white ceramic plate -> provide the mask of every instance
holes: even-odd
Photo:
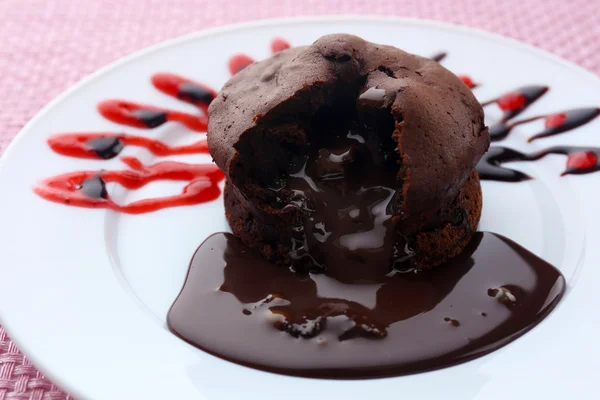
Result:
[[[80,398],[107,399],[261,399],[280,396],[287,399],[328,398],[358,399],[384,397],[455,399],[529,399],[596,398],[596,375],[600,363],[598,295],[600,251],[598,199],[600,195],[600,173],[560,177],[565,164],[565,156],[549,156],[537,162],[513,165],[537,179],[519,184],[484,182],[484,213],[480,228],[506,235],[560,268],[568,281],[568,291],[556,310],[536,328],[505,348],[468,363],[428,373],[395,378],[355,381],[310,380],[265,373],[221,360],[189,346],[165,329],[165,315],[183,282],[190,257],[199,243],[212,232],[226,230],[221,200],[202,205],[167,209],[144,215],[124,215],[109,211],[68,207],[43,200],[31,192],[32,185],[43,177],[79,169],[122,169],[120,160],[94,161],[58,156],[47,147],[45,140],[51,133],[77,131],[117,131],[123,128],[102,118],[94,108],[103,99],[120,98],[195,112],[194,108],[159,93],[148,81],[153,72],[170,71],[219,88],[228,78],[226,63],[232,53],[242,51],[259,60],[269,55],[269,40],[278,35],[295,45],[308,44],[325,33],[342,32],[353,33],[375,42],[390,44],[423,55],[449,51],[443,65],[457,73],[466,73],[482,84],[474,92],[482,101],[525,84],[547,84],[552,89],[524,113],[523,117],[583,106],[600,106],[600,80],[580,68],[531,47],[487,33],[438,23],[398,19],[345,17],[297,19],[253,23],[199,33],[162,44],[128,57],[92,75],[52,102],[24,128],[3,156],[0,172],[0,242],[2,246],[0,313],[3,324],[31,360],[60,385]],[[600,145],[600,118],[574,131],[527,144],[533,128],[527,124],[519,128],[502,144],[526,151],[557,144]],[[179,192],[181,183],[157,182],[132,193],[119,187],[108,188],[119,202]],[[189,143],[198,136],[175,124],[165,124],[151,134],[170,143]],[[147,163],[157,159],[148,152],[133,148],[123,154],[137,154]],[[499,118],[498,110],[489,109],[488,124]],[[208,156],[178,157],[188,161],[209,160]],[[136,128],[124,128],[129,133],[150,134]]]

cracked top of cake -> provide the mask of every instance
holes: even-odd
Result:
[[[314,141],[313,132],[323,135],[324,129],[313,130],[316,119],[328,118],[330,124],[344,118],[354,118],[356,123],[363,124],[380,137],[378,143],[382,152],[393,156],[397,175],[396,215],[405,220],[420,213],[431,213],[452,202],[477,163],[489,146],[489,137],[480,104],[462,81],[435,61],[407,53],[394,47],[374,44],[352,35],[336,34],[322,37],[310,46],[293,48],[280,52],[265,60],[248,66],[229,80],[209,108],[208,142],[211,155],[230,180],[245,196],[261,199],[277,208],[277,192],[269,189],[288,174],[295,158],[305,154],[310,143]],[[336,110],[328,113],[322,110]]]

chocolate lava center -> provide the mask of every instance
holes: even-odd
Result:
[[[397,177],[400,161],[392,135],[395,128],[395,122],[388,109],[382,108],[385,93],[382,89],[370,88],[359,96],[356,106],[343,104],[332,107],[322,107],[311,120],[308,130],[309,141],[301,156],[291,162],[289,174],[273,191],[278,192],[283,213],[295,213],[291,252],[290,257],[293,268],[298,271],[324,272],[337,280],[348,283],[364,280],[378,280],[396,268],[409,267],[402,262],[409,259],[413,254],[403,237],[395,232],[392,218],[397,197],[396,187],[400,187]]]

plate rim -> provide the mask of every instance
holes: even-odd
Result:
[[[553,63],[557,63],[582,76],[593,81],[600,86],[600,76],[580,66],[549,51],[507,36],[481,29],[449,22],[411,17],[349,14],[341,15],[315,15],[291,17],[268,18],[218,26],[193,32],[161,41],[121,57],[99,68],[95,71],[83,77],[54,98],[38,111],[17,133],[5,149],[0,159],[0,174],[2,174],[6,164],[21,141],[43,117],[52,112],[57,105],[90,83],[98,79],[114,70],[139,58],[169,47],[204,38],[234,31],[265,27],[276,26],[287,23],[320,23],[329,21],[336,22],[355,22],[366,23],[381,22],[415,26],[431,29],[447,30],[464,33],[510,46]],[[68,379],[53,373],[49,366],[32,353],[27,350],[27,346],[17,337],[12,335],[13,329],[9,321],[2,318],[2,308],[0,305],[0,323],[8,334],[10,340],[17,344],[18,348],[46,377],[70,395],[74,395],[78,398],[88,398],[86,394],[78,390]],[[580,263],[584,262],[585,258],[583,254]]]

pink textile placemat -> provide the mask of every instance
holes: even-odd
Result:
[[[372,14],[405,16],[451,22],[500,33],[540,47],[570,60],[600,75],[600,3],[596,0],[439,0],[419,1],[397,0],[309,0],[305,1],[259,0],[204,1],[198,0],[109,0],[95,1],[73,0],[0,0],[0,154],[28,120],[54,97],[82,78],[100,67],[125,55],[166,39],[215,26],[256,19],[305,15],[348,14]],[[62,400],[71,398],[41,374],[19,350],[0,325],[0,400]]]

